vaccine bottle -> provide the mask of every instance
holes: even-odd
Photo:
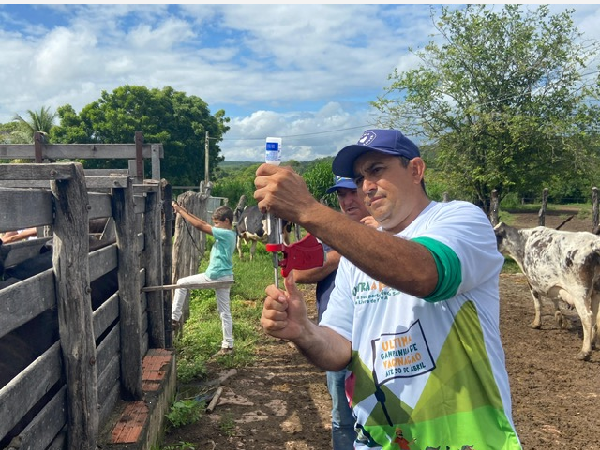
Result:
[[[271,164],[275,165],[279,165],[281,161],[281,151],[282,139],[277,137],[267,137],[265,147],[265,162]]]

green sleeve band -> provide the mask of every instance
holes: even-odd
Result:
[[[456,253],[448,246],[434,239],[426,237],[418,237],[411,240],[426,247],[432,255],[435,261],[438,273],[438,282],[433,292],[423,299],[429,302],[435,302],[447,299],[455,296],[462,279],[460,262]]]

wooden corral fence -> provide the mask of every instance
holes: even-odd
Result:
[[[0,255],[7,268],[33,258],[45,241],[51,242],[52,264],[50,269],[0,290],[0,341],[27,328],[28,324],[43,314],[57,318],[59,339],[4,385],[0,385],[0,448],[83,449],[97,450],[100,436],[119,401],[143,401],[142,374],[142,359],[150,349],[168,348],[171,344],[170,311],[170,291],[143,291],[144,286],[168,285],[171,280],[172,210],[162,205],[171,203],[169,184],[162,180],[140,180],[143,170],[139,162],[146,158],[153,160],[153,174],[159,174],[158,163],[163,148],[159,145],[141,145],[137,132],[135,145],[108,145],[109,157],[103,145],[71,146],[43,145],[36,141],[35,156],[24,146],[0,146],[0,159],[36,159],[34,164],[0,164],[0,232],[35,226],[49,237],[0,246]],[[45,163],[41,161],[61,159],[84,159],[89,158],[125,158],[136,161],[134,176],[118,171],[84,171],[80,162]],[[89,221],[103,218],[112,226],[115,242],[99,250],[90,252]],[[95,281],[112,273],[116,274],[119,289],[106,298],[99,299],[91,287]],[[10,363],[5,356],[0,355],[0,365]]]
[[[599,226],[600,222],[600,213],[598,191],[598,187],[592,187],[591,202],[592,200],[592,218],[590,227],[590,231],[596,234],[600,234],[600,230]],[[490,221],[494,227],[499,223],[499,199],[497,191],[493,190],[491,194]],[[540,210],[538,212],[538,225],[545,226],[546,220],[548,197],[548,189],[544,188],[542,192],[542,197]],[[556,229],[560,229],[565,223],[572,219],[575,215],[568,218],[559,225]],[[448,201],[446,194],[444,197],[444,201]]]

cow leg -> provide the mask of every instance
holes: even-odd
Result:
[[[534,312],[535,314],[534,319],[530,326],[535,329],[540,329],[542,321],[541,320],[541,306],[540,295],[538,292],[531,290],[533,300],[534,308]]]
[[[591,298],[592,320],[594,321],[592,329],[593,333],[592,342],[592,348],[600,348],[600,337],[598,334],[598,324],[600,321],[600,292],[594,291],[592,294]]]
[[[254,260],[253,259],[255,252],[257,244],[257,242],[256,240],[252,240],[250,250],[250,260]]]
[[[592,347],[592,339],[594,334],[592,330],[592,317],[591,308],[587,306],[591,303],[585,299],[585,295],[580,296],[576,298],[576,297],[561,289],[560,293],[561,297],[566,300],[569,304],[575,305],[576,309],[581,321],[583,330],[583,338],[582,348],[576,359],[588,361],[591,357]]]
[[[240,260],[242,260],[243,253],[242,252],[242,240],[238,235],[236,246],[239,256]]]
[[[552,300],[554,307],[555,312],[554,313],[555,321],[556,325],[560,328],[566,328],[567,326],[566,322],[562,313],[559,300],[555,298],[550,299]]]

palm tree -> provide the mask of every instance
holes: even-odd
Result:
[[[50,131],[54,125],[53,122],[57,116],[57,112],[51,112],[49,107],[42,106],[39,112],[28,110],[29,120],[24,119],[21,115],[17,114],[13,117],[13,121],[18,121],[22,128],[23,132],[27,134],[30,142],[33,142],[35,132],[39,131],[43,133],[47,136],[49,135]]]

